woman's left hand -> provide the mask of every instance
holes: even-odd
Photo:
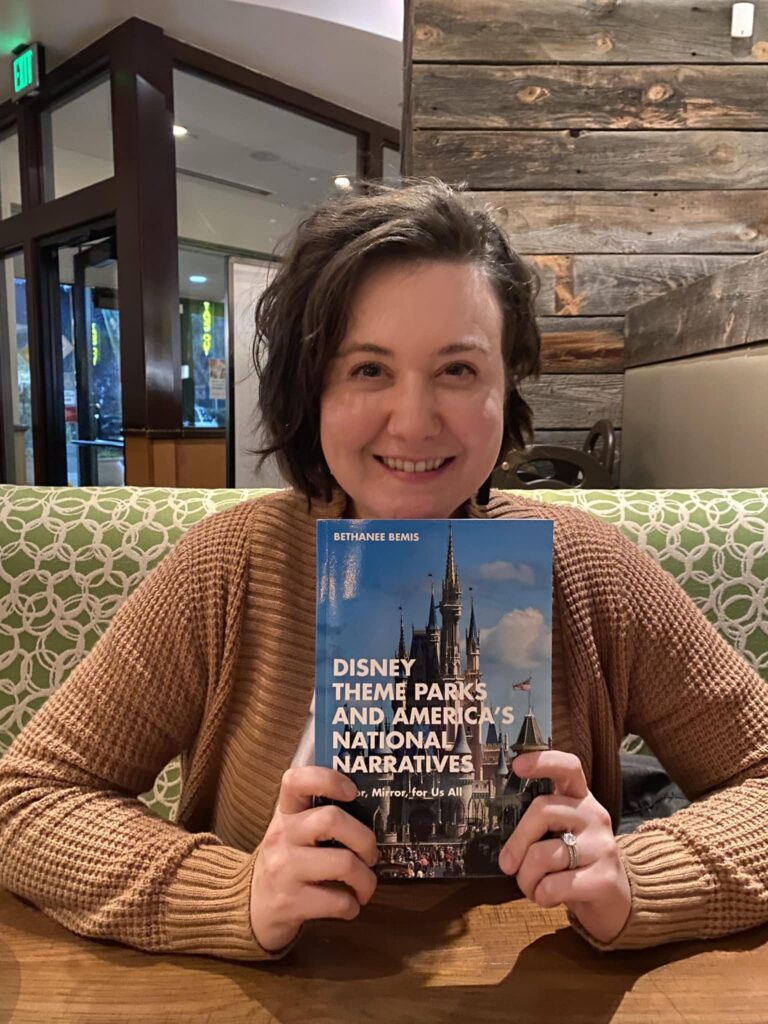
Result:
[[[589,791],[580,761],[575,755],[550,750],[519,755],[511,762],[516,774],[522,778],[550,778],[554,786],[554,795],[535,797],[500,853],[499,866],[505,873],[517,876],[517,883],[524,894],[542,907],[552,907],[564,903],[585,929],[597,940],[608,943],[617,937],[626,923],[631,907],[630,886],[615,842],[610,815]],[[569,850],[562,838],[542,839],[547,832],[571,832],[576,838],[577,863],[574,869],[569,869]]]

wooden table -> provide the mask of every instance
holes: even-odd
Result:
[[[0,1023],[31,1024],[142,1022],[146,1024],[200,1024],[254,1022],[261,1024],[429,1024],[435,1022],[530,1024],[657,1024],[661,1022],[706,1022],[710,1024],[766,1024],[768,1020],[768,927],[710,943],[684,943],[636,953],[597,954],[568,928],[562,910],[544,911],[525,901],[506,902],[504,882],[382,887],[356,923],[316,923],[287,958],[268,965],[241,964],[201,957],[156,956],[72,935],[23,902],[0,889]]]

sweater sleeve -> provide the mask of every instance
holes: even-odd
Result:
[[[618,538],[614,578],[622,595],[616,668],[626,699],[626,731],[640,734],[693,803],[669,817],[650,821],[617,840],[632,892],[632,910],[623,932],[605,948],[639,948],[678,940],[721,936],[768,922],[768,710],[768,686],[725,641],[672,578],[624,537]]]
[[[0,884],[37,905],[55,920],[79,934],[116,941],[150,951],[193,952],[251,960],[274,958],[257,943],[250,928],[249,893],[254,854],[228,848],[212,833],[191,833],[154,815],[136,796],[152,787],[156,776],[172,757],[194,747],[216,666],[209,664],[214,657],[190,605],[203,585],[212,606],[225,604],[221,552],[205,550],[194,527],[122,605],[104,636],[20,734],[0,763]],[[218,560],[219,571],[206,573],[206,564]]]

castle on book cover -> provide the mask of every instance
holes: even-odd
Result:
[[[381,878],[461,877],[499,873],[497,853],[534,797],[549,790],[546,781],[520,779],[510,768],[516,754],[551,747],[552,522],[545,520],[320,520],[317,525],[317,610],[315,738],[316,764],[342,771],[358,785],[358,799],[344,807],[374,829],[382,856],[378,871]]]

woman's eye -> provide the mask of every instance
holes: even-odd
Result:
[[[380,365],[373,363],[365,363],[355,368],[351,373],[351,377],[360,377],[370,379],[374,379],[380,376],[381,372],[381,368]]]
[[[446,367],[444,372],[445,372],[450,376],[460,377],[469,376],[475,376],[476,372],[474,368],[468,364],[458,363],[453,363]]]

